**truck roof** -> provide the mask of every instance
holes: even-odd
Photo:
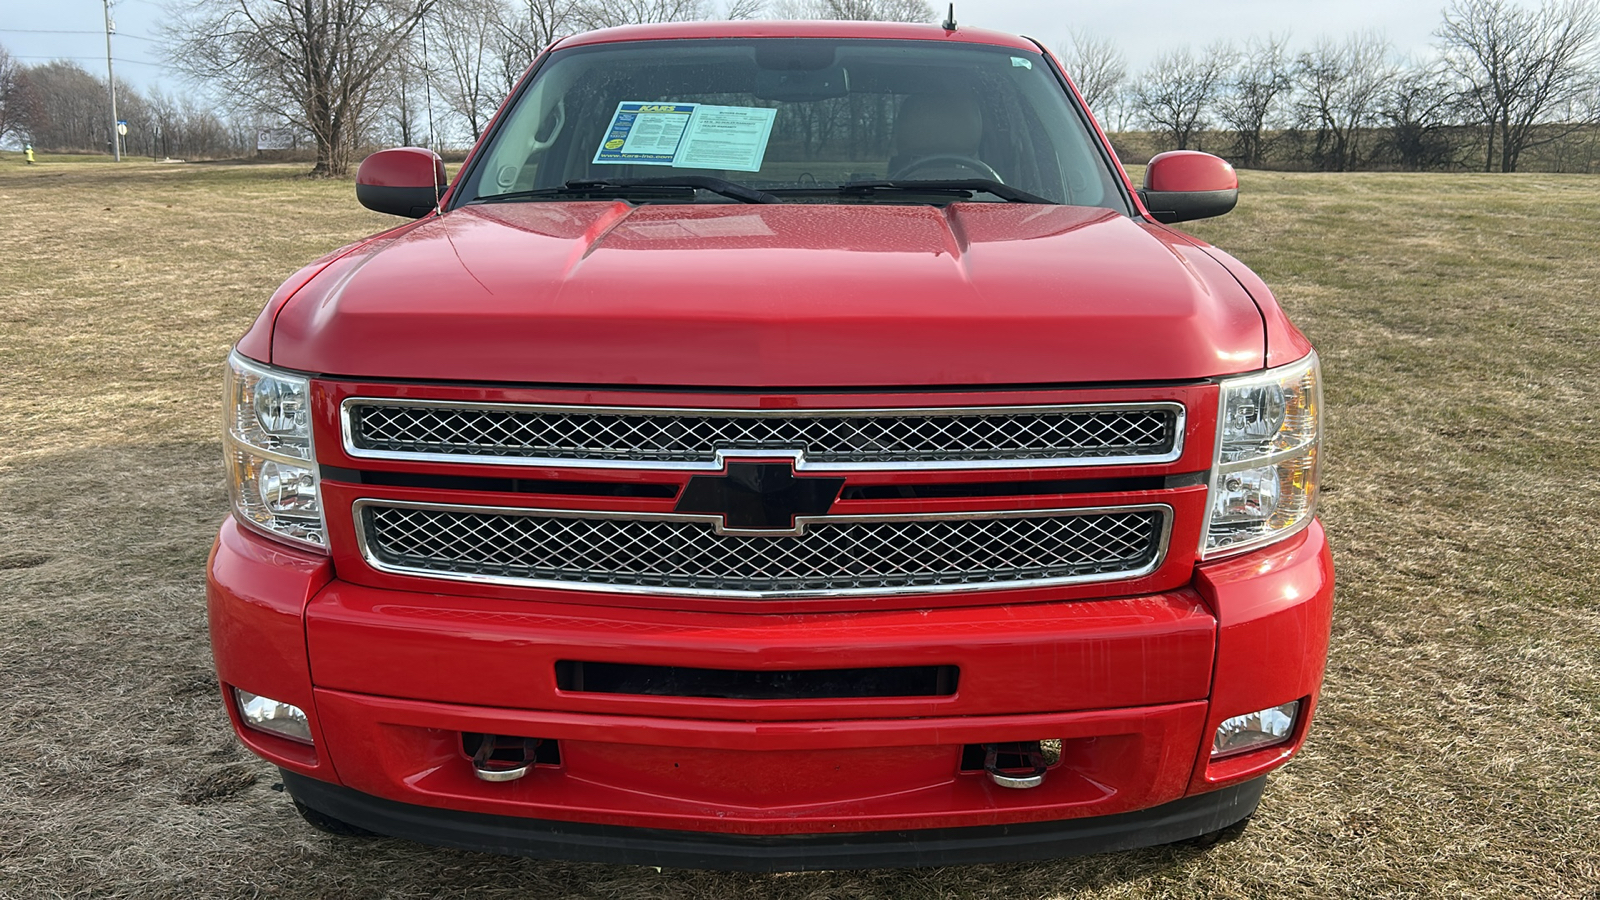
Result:
[[[994,45],[1035,52],[1039,49],[1033,41],[1007,33],[963,27],[951,32],[935,25],[900,23],[814,20],[810,21],[709,21],[623,26],[592,31],[561,40],[555,46],[560,48],[615,42],[654,40],[738,38],[849,38],[888,40],[925,40]]]

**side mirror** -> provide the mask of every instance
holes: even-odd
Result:
[[[1139,194],[1151,216],[1157,221],[1168,224],[1223,215],[1235,207],[1238,196],[1238,182],[1235,170],[1227,161],[1212,155],[1195,151],[1170,151],[1158,155],[1151,160],[1146,169],[1144,187]]]
[[[437,209],[438,199],[448,187],[448,179],[441,157],[429,150],[411,147],[379,151],[367,157],[358,168],[356,190],[358,201],[364,206],[375,211],[411,218],[420,218]]]

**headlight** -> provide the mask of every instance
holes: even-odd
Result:
[[[235,353],[230,355],[224,396],[225,452],[230,492],[234,514],[247,525],[272,536],[324,550],[327,542],[310,421],[310,386],[307,378],[274,370],[247,360]]]
[[[1208,515],[1200,550],[1204,559],[1256,548],[1291,535],[1308,525],[1315,513],[1320,462],[1320,365],[1314,352],[1299,362],[1258,374],[1223,380],[1220,392],[1217,447],[1211,474]]]

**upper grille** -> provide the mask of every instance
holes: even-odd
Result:
[[[440,577],[550,587],[700,596],[757,598],[912,593],[1047,585],[1138,576],[1156,569],[1164,553],[1171,512],[1165,505],[1072,510],[994,512],[906,517],[823,517],[806,522],[801,535],[777,537],[722,535],[703,517],[450,506],[365,499],[357,503],[358,529],[366,558],[378,569]]]
[[[1175,403],[911,410],[747,411],[594,407],[525,406],[400,400],[351,399],[344,403],[346,450],[356,457],[460,459],[465,456],[478,463],[718,468],[722,457],[744,451],[799,453],[810,468],[891,466],[952,467],[1074,465],[1172,461],[1182,453],[1183,407]]]

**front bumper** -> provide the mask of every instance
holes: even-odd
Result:
[[[289,792],[299,801],[340,820],[379,833],[439,846],[538,858],[683,868],[762,872],[778,872],[958,865],[975,863],[1051,859],[1171,843],[1218,831],[1249,817],[1256,810],[1266,782],[1265,777],[1142,810],[1083,819],[960,828],[770,836],[732,835],[596,825],[489,815],[394,802],[285,771],[283,777]]]
[[[1277,547],[1199,568],[1189,587],[1156,595],[1024,605],[774,616],[598,608],[381,590],[337,581],[327,560],[296,553],[243,531],[229,520],[212,555],[208,591],[214,650],[222,683],[300,706],[312,722],[312,747],[243,728],[229,705],[242,741],[284,770],[301,802],[366,828],[439,843],[537,855],[735,868],[813,868],[805,847],[862,846],[862,856],[834,854],[828,867],[1058,855],[1182,839],[1249,815],[1262,778],[1302,744],[1322,680],[1332,606],[1332,562],[1319,524]],[[915,665],[959,666],[959,690],[941,697],[762,701],[576,693],[560,689],[552,670],[560,658],[743,670]],[[561,746],[561,765],[536,767],[521,781],[493,785],[476,779],[460,745],[463,731],[550,738]],[[1061,739],[1061,759],[1038,789],[1005,790],[961,764],[969,744]],[[1290,743],[1216,762],[1209,760],[1210,737],[1223,719],[1297,699],[1307,701]],[[639,829],[636,840],[615,841],[616,829]]]

